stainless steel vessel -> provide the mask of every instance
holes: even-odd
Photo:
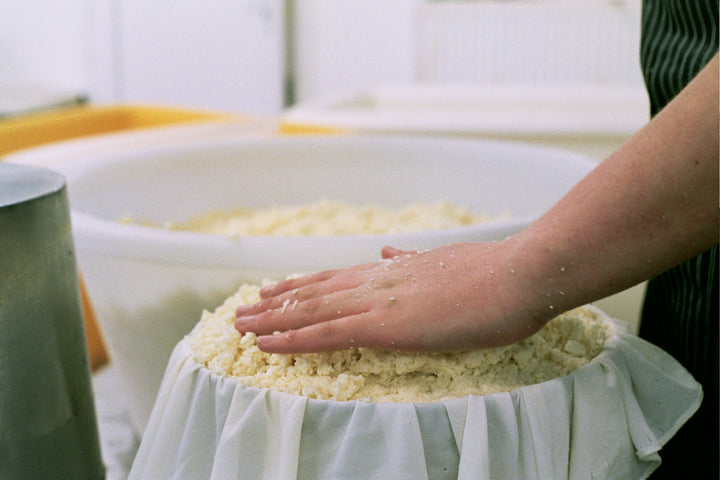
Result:
[[[0,479],[102,479],[105,475],[101,455],[91,381],[65,181],[61,175],[46,169],[0,163]]]

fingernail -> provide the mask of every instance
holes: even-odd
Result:
[[[234,326],[236,329],[242,333],[246,333],[247,329],[246,327],[250,324],[250,318],[243,318],[235,321]]]
[[[259,349],[264,351],[267,349],[272,347],[278,340],[277,335],[265,335],[257,337],[257,344]]]
[[[235,312],[236,316],[240,316],[245,315],[250,312],[252,308],[252,304],[245,304],[247,305],[242,305],[237,307]]]
[[[274,290],[275,286],[276,285],[267,285],[262,287],[261,287],[258,293],[260,297],[263,297],[271,295]]]

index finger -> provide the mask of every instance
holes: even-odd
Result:
[[[350,267],[338,269],[333,269],[292,278],[289,278],[272,285],[267,285],[261,288],[259,293],[262,298],[267,298],[279,295],[289,291],[292,291],[308,285],[324,282],[331,279],[348,274],[358,273],[374,267],[380,262],[361,264]]]
[[[264,286],[260,289],[259,294],[261,298],[270,298],[282,294],[286,292],[295,290],[307,285],[321,282],[333,278],[339,270],[330,270],[299,277],[287,279],[274,284]]]

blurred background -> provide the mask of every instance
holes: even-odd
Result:
[[[201,111],[238,113],[272,121],[282,118],[295,123],[331,125],[375,132],[459,135],[540,143],[577,151],[601,161],[648,119],[648,106],[639,66],[640,0],[363,0],[151,0],[28,0],[21,2],[0,1],[4,14],[0,18],[0,119],[71,104],[112,105],[161,105]],[[634,320],[640,306],[636,292],[604,307],[609,313]]]
[[[203,2],[188,0],[67,0],[27,0],[23,2],[4,1],[0,21],[0,93],[5,111],[82,97],[94,102],[164,103],[187,107],[272,115],[299,102],[327,94],[380,85],[417,84],[444,85],[462,83],[491,87],[510,84],[555,87],[562,85],[588,85],[643,90],[638,64],[639,0],[478,0],[472,1],[384,0],[210,0]]]
[[[649,109],[639,65],[640,0],[63,0],[0,1],[0,155],[49,142],[81,136],[182,121],[198,121],[230,113],[232,118],[253,119],[272,129],[278,125],[349,128],[361,132],[472,137],[536,143],[579,152],[599,162],[648,121]],[[108,367],[93,376],[107,480],[125,480],[141,435],[131,425],[125,400],[118,398],[116,371]],[[605,313],[637,326],[644,284],[596,303]],[[92,369],[107,365],[108,359],[88,297],[82,290]],[[138,139],[149,143],[150,134],[100,142],[94,148],[115,151],[136,146]],[[156,142],[173,142],[185,137],[187,130],[158,131]],[[34,162],[47,161],[54,152],[38,153],[25,155]],[[193,141],[215,131],[195,125]],[[122,365],[117,356],[110,367]]]

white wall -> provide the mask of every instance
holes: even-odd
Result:
[[[419,0],[296,0],[295,5],[294,37],[295,43],[294,61],[295,83],[295,100],[300,101],[315,96],[337,91],[344,91],[372,86],[411,82],[413,75],[413,11]]]
[[[373,0],[296,0],[295,5],[295,51],[296,102],[345,91],[416,82],[495,84],[575,81],[589,83],[624,83],[642,87],[638,57],[640,0],[477,0],[473,1]]]
[[[443,83],[461,82],[483,85],[511,84],[516,85],[548,86],[581,84],[585,85],[622,86],[642,85],[639,62],[640,28],[640,5],[638,0],[528,0],[498,1],[487,0],[458,2],[425,2],[416,12],[416,76],[419,81]]]
[[[96,29],[97,45],[107,42],[105,52],[96,50],[93,75],[98,81],[93,87],[96,99],[137,103],[158,103],[225,111],[264,114],[277,113],[282,107],[284,60],[283,42],[284,28],[283,3],[275,0],[125,0],[121,3],[96,0],[94,9],[97,14],[94,25],[107,24],[107,29]],[[103,65],[102,60],[112,57],[112,63]],[[113,32],[108,40],[106,31]]]
[[[508,42],[501,32],[468,27],[451,14],[434,17],[436,11],[454,2],[431,2],[423,7],[423,0],[210,0],[201,3],[195,0],[0,0],[0,84],[36,84],[88,92],[93,100],[103,102],[158,102],[241,111],[275,113],[281,105],[283,93],[282,32],[281,7],[288,1],[294,14],[292,60],[295,102],[328,93],[382,85],[404,84],[416,81],[483,81],[487,65],[535,73],[544,59],[527,49],[528,41]],[[496,15],[505,8],[508,26],[527,19],[546,5],[557,8],[547,19],[564,13],[605,8],[610,18],[620,18],[619,12],[636,10],[640,0],[478,0],[462,2],[461,8],[488,8]],[[635,61],[634,43],[618,49],[618,34],[589,31],[581,39],[585,48],[603,47],[622,56],[624,66]],[[574,54],[573,40],[557,33],[558,52],[565,56]],[[484,17],[469,15],[466,24],[474,25]],[[497,45],[505,53],[500,57],[490,55]],[[606,76],[617,75],[617,70],[605,69]],[[542,30],[542,23],[537,16],[534,28]]]
[[[86,19],[85,0],[24,0],[20,1],[0,0],[0,88],[17,85],[32,85],[62,90],[85,91],[87,84],[87,79],[85,47]]]
[[[102,0],[0,0],[0,88],[9,93],[30,85],[47,89],[85,93],[96,103],[154,103],[246,113],[275,114],[282,108],[283,82],[283,2],[277,0]]]

